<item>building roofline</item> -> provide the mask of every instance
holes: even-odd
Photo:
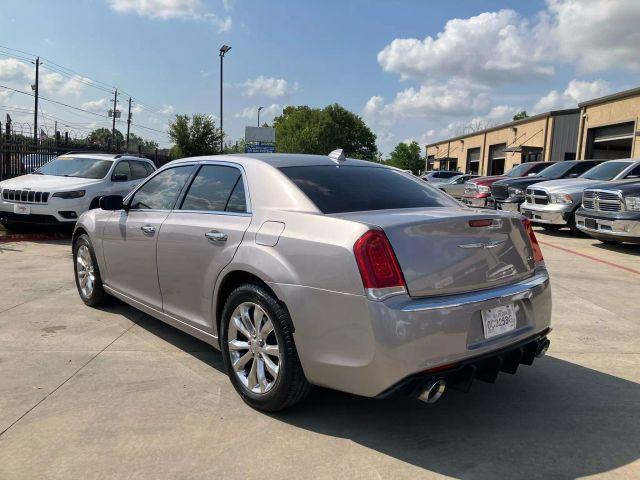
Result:
[[[635,88],[631,89],[597,98],[583,102],[579,103],[577,107],[581,108],[585,106],[589,106],[607,102],[609,101],[622,99],[633,96],[640,95],[640,86]]]
[[[498,125],[485,129],[480,130],[470,133],[442,140],[428,144],[424,147],[429,148],[447,142],[452,142],[494,131],[538,120],[547,117],[552,117],[579,113],[579,108],[575,108],[571,109],[554,110],[538,114],[522,119]]]

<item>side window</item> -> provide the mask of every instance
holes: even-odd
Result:
[[[181,210],[212,211],[226,211],[231,195],[237,184],[242,185],[241,177],[241,173],[237,168],[218,165],[204,165],[199,171],[193,181],[182,203]]]
[[[569,174],[574,175],[580,175],[584,173],[592,168],[597,165],[596,163],[588,162],[579,162],[570,170]]]
[[[640,178],[640,165],[638,165],[630,171],[624,178],[628,178],[626,179],[633,178]]]
[[[241,177],[238,179],[229,199],[225,210],[228,212],[241,213],[245,213],[247,210],[246,206],[245,191],[244,184]]]
[[[131,180],[137,180],[145,178],[149,175],[148,165],[144,162],[134,161],[130,161],[131,171]]]
[[[159,173],[143,185],[134,195],[131,200],[130,205],[130,209],[143,209],[168,210],[172,208],[177,197],[192,171],[193,165],[170,168]]]
[[[131,173],[130,166],[128,161],[120,161],[114,169],[112,176],[112,180],[117,181],[127,181],[131,180]]]
[[[147,172],[147,176],[151,175],[156,170],[151,164],[144,162],[143,163],[143,164]]]

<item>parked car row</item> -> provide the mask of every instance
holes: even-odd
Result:
[[[518,165],[502,176],[477,177],[467,180],[461,201],[469,206],[518,212],[549,231],[567,227],[576,232],[582,232],[607,243],[631,242],[640,244],[640,160],[628,159],[613,160],[580,160],[557,162],[535,162]]]

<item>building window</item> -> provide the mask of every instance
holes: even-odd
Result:
[[[467,152],[467,173],[476,175],[479,174],[480,168],[480,150],[479,146],[478,148],[469,149]]]
[[[434,155],[431,155],[427,156],[427,161],[426,170],[429,171],[434,169],[435,157]]]

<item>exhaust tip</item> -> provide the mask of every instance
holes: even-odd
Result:
[[[418,397],[418,399],[426,403],[431,404],[435,403],[440,399],[444,392],[446,388],[446,381],[441,379],[432,382],[422,391]]]
[[[539,358],[545,355],[550,345],[550,340],[546,339],[544,339],[539,345],[535,355],[538,359]]]

